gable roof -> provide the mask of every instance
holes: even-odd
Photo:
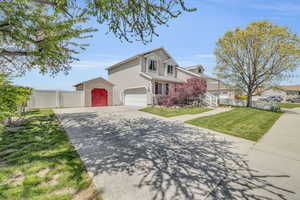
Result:
[[[162,50],[169,58],[172,58],[168,52],[162,47],[158,47],[160,48],[157,48],[147,51],[144,52],[133,56],[117,63],[106,68],[106,70],[107,70],[117,67],[121,65],[129,62],[135,59],[141,57],[139,56],[144,56],[144,55],[152,53],[156,51]]]
[[[99,77],[85,81],[79,83],[75,85],[73,85],[73,87],[77,87],[82,84],[87,82],[94,81],[98,79],[108,84],[113,85],[114,85],[114,84],[105,79],[101,77]]]

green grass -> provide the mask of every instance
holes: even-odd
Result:
[[[232,110],[225,112],[205,117],[198,118],[187,121],[186,122],[190,124],[206,128],[220,132],[239,137],[254,141],[256,141],[269,130],[282,114],[281,112],[274,112],[249,108],[241,107],[239,108],[235,108]]]
[[[78,155],[70,143],[66,134],[59,124],[57,119],[51,110],[35,110],[27,113],[25,117],[29,119],[23,123],[22,129],[8,131],[7,129],[0,131],[0,199],[11,200],[61,200],[68,200],[74,198],[75,193],[82,191],[86,192],[88,187],[92,197],[95,193],[95,190],[83,164]]]
[[[154,114],[165,117],[171,117],[188,114],[196,114],[209,111],[213,109],[207,108],[198,107],[190,108],[177,108],[159,107],[147,107],[139,110],[142,111]]]
[[[300,107],[300,103],[279,103],[280,107],[285,108],[295,108]]]

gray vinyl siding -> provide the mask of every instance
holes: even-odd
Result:
[[[124,90],[129,88],[138,87],[146,87],[148,92],[149,84],[151,87],[151,82],[140,75],[141,69],[141,63],[139,58],[138,58],[129,62],[117,67],[108,70],[108,81],[109,81],[115,85],[113,92],[113,105],[122,105],[124,104],[123,100]]]

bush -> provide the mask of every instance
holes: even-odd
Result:
[[[245,96],[239,95],[241,96],[235,96],[236,99],[243,100],[247,100],[247,96],[243,95]]]
[[[0,76],[0,119],[1,121],[8,117],[10,123],[11,117],[15,116],[19,116],[24,110],[26,103],[29,99],[32,89],[30,88],[19,86],[15,86],[10,83],[8,75],[2,74]]]
[[[270,110],[274,112],[280,112],[281,110],[281,108],[279,104],[278,103],[274,103],[271,107],[271,109]]]
[[[186,83],[178,84],[171,85],[171,87],[169,91],[169,95],[160,97],[158,100],[158,104],[163,106],[186,105],[189,98],[193,98],[198,97],[202,94],[204,94],[207,90],[206,80],[200,80],[197,78],[189,78]]]

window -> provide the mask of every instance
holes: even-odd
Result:
[[[155,94],[162,94],[162,84],[160,83],[155,82]]]
[[[198,70],[199,75],[200,74],[202,73],[202,69],[200,67]]]
[[[157,61],[155,60],[150,60],[149,64],[148,68],[149,66],[149,71],[156,71],[157,67]]]
[[[165,84],[166,88],[166,95],[169,95],[169,84],[167,84],[169,83]]]
[[[167,65],[167,73],[169,74],[173,74],[173,66],[171,65]]]

